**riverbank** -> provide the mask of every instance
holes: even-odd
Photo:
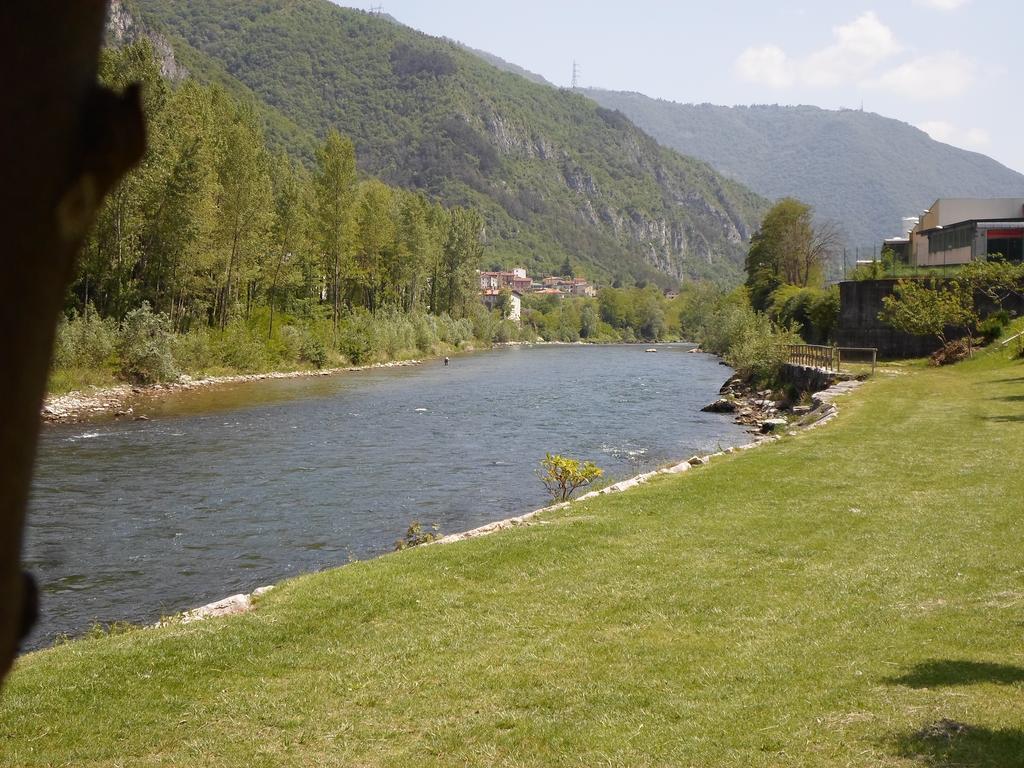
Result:
[[[1021,761],[1019,690],[1024,663],[1019,644],[1022,533],[1018,505],[1024,481],[1012,468],[1023,459],[1018,427],[1024,416],[1019,391],[1024,365],[995,350],[951,369],[917,369],[864,384],[828,428],[804,432],[676,476],[659,476],[629,494],[603,495],[542,516],[542,525],[520,526],[451,546],[426,547],[288,581],[257,600],[258,610],[246,615],[72,643],[21,659],[5,691],[0,721],[6,759],[16,765],[183,764],[199,760],[220,765],[579,765],[830,766],[1013,765]]]
[[[41,418],[46,423],[87,423],[94,420],[111,417],[132,420],[146,420],[145,406],[173,392],[192,391],[227,385],[267,380],[333,376],[338,374],[399,367],[417,366],[428,360],[441,360],[448,356],[471,354],[482,349],[471,345],[413,359],[405,359],[358,366],[346,366],[323,369],[310,369],[216,376],[200,376],[182,375],[177,381],[150,385],[135,385],[124,383],[47,396],[41,410]],[[532,342],[513,341],[493,344],[489,349],[509,348],[523,346],[574,346],[585,342],[536,341]],[[636,345],[651,345],[647,342],[636,342]]]
[[[710,464],[712,460],[755,448],[781,438],[781,434],[767,434],[775,430],[759,429],[753,442],[732,446],[711,454],[697,455],[655,470],[639,474],[586,493],[567,501],[540,508],[524,514],[488,523],[466,531],[442,536],[422,543],[430,546],[456,543],[483,536],[488,536],[510,528],[542,522],[541,517],[600,496],[633,490],[661,475],[679,475],[692,469]],[[185,611],[178,616],[165,619],[153,626],[159,627],[177,621],[187,622],[240,614],[255,608],[255,598],[270,590],[273,586],[264,586],[249,594],[237,594]],[[812,429],[826,424],[838,416],[838,408],[835,403],[836,399],[848,394],[861,385],[863,381],[843,381],[812,395],[813,408],[809,406],[792,425],[794,429]],[[736,381],[732,379],[721,388],[723,392],[736,386]],[[736,418],[739,423],[746,424],[750,421],[741,415]],[[788,435],[795,436],[798,432],[788,431]],[[762,393],[753,393],[752,398]]]
[[[95,389],[89,392],[74,392],[46,397],[41,413],[43,420],[50,423],[79,423],[106,416],[133,419],[147,419],[142,406],[173,392],[191,391],[226,385],[267,380],[330,376],[348,372],[357,372],[385,368],[403,367],[421,365],[421,360],[403,360],[372,365],[262,373],[203,377],[181,376],[177,382],[139,386],[127,384]]]

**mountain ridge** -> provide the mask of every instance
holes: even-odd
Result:
[[[333,126],[354,140],[362,170],[399,186],[420,189],[448,204],[479,206],[487,219],[490,264],[520,264],[541,271],[570,258],[594,279],[653,280],[667,286],[686,276],[735,281],[739,276],[746,243],[768,203],[741,185],[716,173],[707,163],[686,158],[661,146],[624,117],[576,93],[541,85],[498,69],[451,41],[431,37],[368,13],[337,7],[324,0],[185,0],[135,0],[146,24],[168,35],[192,74],[203,80],[232,79],[300,132],[286,142],[308,158],[310,136],[317,141]]]
[[[605,107],[619,110],[662,143],[706,161],[727,176],[740,181],[771,200],[791,195],[813,205],[819,216],[838,222],[846,232],[849,246],[879,246],[883,238],[900,234],[901,217],[916,215],[940,197],[979,197],[1024,196],[1024,176],[987,156],[935,141],[920,129],[899,120],[860,110],[827,110],[813,106],[758,105],[727,107],[709,104],[682,104],[637,93],[587,89],[583,92]]]

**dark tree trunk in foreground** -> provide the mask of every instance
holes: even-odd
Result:
[[[142,155],[145,142],[143,120],[136,91],[118,96],[96,86],[96,70],[106,8],[106,0],[34,0],[0,3],[0,96],[4,117],[0,124],[0,230],[4,237],[0,268],[0,326],[4,339],[0,346],[0,549],[0,680],[8,672],[34,601],[33,590],[25,588],[20,565],[22,530],[56,322],[73,269],[75,256],[104,195]]]

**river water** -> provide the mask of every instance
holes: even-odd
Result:
[[[390,551],[413,519],[451,533],[530,511],[548,501],[534,471],[546,451],[594,460],[612,478],[624,478],[675,459],[747,441],[743,429],[724,416],[699,412],[731,372],[710,356],[686,353],[685,345],[659,345],[659,354],[645,353],[644,347],[624,345],[515,348],[455,357],[447,368],[435,360],[416,367],[371,370],[334,376],[263,381],[174,394],[144,408],[152,421],[53,426],[44,428],[26,538],[27,566],[40,581],[44,613],[28,647],[45,647],[59,634],[78,635],[94,622],[144,622],[285,578]]]

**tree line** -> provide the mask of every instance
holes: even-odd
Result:
[[[333,129],[320,146],[312,169],[268,148],[255,108],[216,86],[205,86],[189,79],[175,86],[163,79],[148,40],[102,52],[101,81],[115,89],[142,82],[150,145],[143,161],[104,203],[95,229],[87,241],[67,303],[67,310],[121,320],[144,303],[165,317],[178,334],[203,326],[223,331],[234,320],[266,315],[264,333],[273,337],[275,313],[311,320],[329,318],[335,344],[345,317],[355,312],[423,312],[457,318],[466,315],[476,296],[475,271],[482,257],[483,219],[475,209],[447,209],[423,196],[359,176],[353,143]]]

